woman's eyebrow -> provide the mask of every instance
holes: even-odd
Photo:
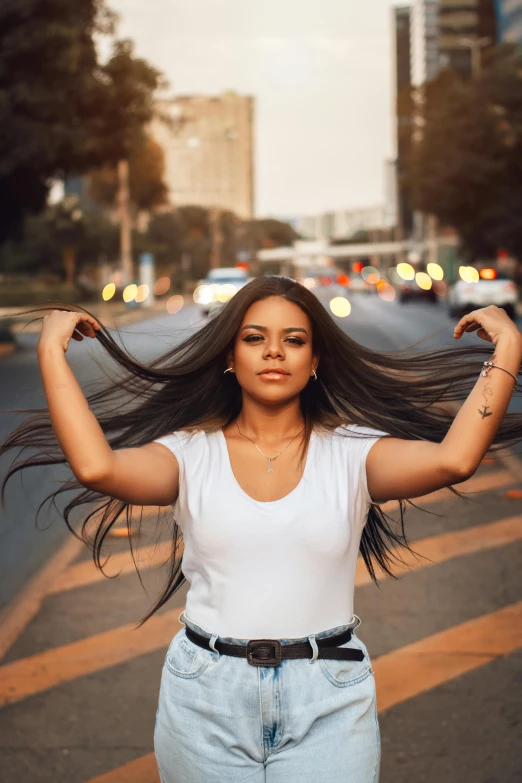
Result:
[[[308,336],[308,333],[306,329],[302,327],[290,327],[283,329],[283,333],[297,332],[301,332]],[[249,324],[242,327],[241,331],[248,329],[254,329],[265,332],[267,331],[267,327],[259,325],[253,324]]]

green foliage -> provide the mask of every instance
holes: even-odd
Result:
[[[100,0],[3,0],[0,7],[0,128],[0,241],[19,232],[25,215],[39,211],[44,207],[51,178],[60,178],[69,173],[80,173],[127,156],[153,115],[153,93],[160,82],[160,74],[144,60],[134,57],[131,42],[118,40],[114,45],[112,56],[105,65],[98,61],[93,36],[97,31],[111,32],[113,20]]]
[[[65,279],[64,252],[70,250],[73,254],[75,275],[87,265],[97,264],[100,258],[105,257],[108,261],[117,258],[119,253],[119,227],[108,219],[103,213],[79,211],[70,198],[36,215],[26,217],[21,236],[17,239],[10,239],[0,246],[0,272],[7,275],[20,274],[39,276],[50,275]]]
[[[420,109],[421,122],[417,122],[416,134],[420,138],[412,142],[408,181],[413,207],[436,215],[442,223],[454,227],[460,235],[469,259],[495,256],[498,248],[504,248],[522,260],[522,222],[519,217],[522,200],[522,54],[513,47],[505,46],[494,50],[491,60],[481,79],[463,82],[455,73],[445,72],[425,87],[424,101]]]

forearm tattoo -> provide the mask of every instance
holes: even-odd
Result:
[[[483,419],[484,419],[492,415],[492,411],[490,411],[488,403],[489,398],[493,395],[493,390],[491,386],[490,380],[488,376],[486,376],[486,380],[483,389],[484,404],[482,408],[478,410]],[[490,361],[495,361],[494,355]]]

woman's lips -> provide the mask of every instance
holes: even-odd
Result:
[[[288,373],[275,370],[270,371],[264,371],[258,375],[262,378],[269,380],[279,380],[288,377]]]

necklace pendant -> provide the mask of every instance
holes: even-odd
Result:
[[[270,458],[266,458],[268,459],[268,472],[274,472],[272,467],[271,464],[271,460]]]

